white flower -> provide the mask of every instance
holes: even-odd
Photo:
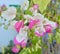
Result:
[[[46,24],[50,24],[51,25],[53,30],[57,28],[57,26],[58,26],[56,22],[50,21]]]
[[[17,41],[20,42],[24,40],[26,43],[28,39],[27,35],[28,33],[27,34],[28,27],[25,26],[24,28],[20,28],[22,29],[20,30],[18,35],[16,37]]]
[[[5,11],[3,11],[1,16],[5,19],[7,20],[11,20],[15,18],[16,16],[16,11],[17,11],[15,7],[10,7]]]
[[[27,0],[22,0],[24,1],[20,0],[20,3],[22,10],[27,10],[29,5],[29,1]]]
[[[13,20],[15,21],[11,21],[9,26],[9,30],[10,28],[15,30],[14,25],[15,25],[17,21]]]
[[[33,13],[32,17],[31,15],[24,15],[24,18],[29,21],[30,19],[35,20],[40,20],[41,23],[44,19],[44,16],[39,13]]]
[[[33,19],[35,19],[44,20],[44,16],[42,14],[38,13],[34,13],[33,15]]]
[[[53,30],[57,28],[57,26],[58,26],[56,22],[51,21],[46,18],[44,18],[43,24],[46,25],[51,25],[51,26]]]
[[[24,18],[27,20],[31,19],[36,20],[36,19],[43,20],[44,20],[44,16],[42,14],[38,13],[33,13],[33,15],[32,16],[28,15],[24,15]]]

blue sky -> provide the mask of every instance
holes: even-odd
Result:
[[[10,29],[6,30],[5,31],[3,27],[0,27],[0,47],[8,45],[9,41],[13,39],[14,37],[14,35],[15,37],[17,33],[15,32],[17,31]],[[0,5],[5,4],[7,6],[11,4],[21,4],[19,3],[23,1],[21,0],[0,0]],[[1,23],[1,18],[0,21]],[[0,50],[1,52],[1,47]]]
[[[8,6],[10,4],[19,4],[20,2],[20,0],[0,0],[0,5],[5,4]]]

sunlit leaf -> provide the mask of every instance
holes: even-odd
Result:
[[[46,8],[50,1],[51,0],[33,0],[34,4],[38,4],[39,5],[39,9],[41,12],[42,14],[43,12]]]

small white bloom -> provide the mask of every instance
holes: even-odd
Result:
[[[11,22],[10,25],[14,26],[15,25],[17,21],[15,21],[15,20]]]
[[[22,0],[24,1],[20,0],[20,3],[22,10],[27,10],[29,5],[29,1],[27,0]]]
[[[15,7],[10,7],[5,11],[3,11],[1,16],[5,19],[7,20],[11,20],[15,18],[16,16],[16,11],[17,11]]]
[[[44,20],[44,16],[42,14],[38,13],[34,13],[33,15],[33,19],[40,19],[38,20],[43,21]]]

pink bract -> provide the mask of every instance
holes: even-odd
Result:
[[[20,45],[20,42],[18,42],[15,36],[13,43],[14,42],[15,45]]]
[[[23,41],[21,44],[22,49],[23,48],[27,46],[26,45],[27,43]]]
[[[15,45],[19,45],[23,48],[26,46],[26,42],[23,40],[19,42],[17,40],[15,36],[13,43],[14,42]]]
[[[31,19],[29,23],[29,28],[32,29],[34,25],[38,23],[40,21],[38,20],[33,20]]]
[[[51,33],[52,31],[52,27],[50,25],[46,25],[45,28],[45,29],[47,33]]]
[[[36,30],[35,35],[39,36],[37,37],[43,36],[47,33],[45,32],[41,33],[40,34],[38,30],[37,32]]]
[[[12,52],[17,53],[19,52],[19,49],[15,46],[13,46],[12,51]]]
[[[19,32],[20,28],[23,28],[24,26],[24,22],[23,21],[19,21],[14,25],[16,26],[14,26],[17,32]]]

